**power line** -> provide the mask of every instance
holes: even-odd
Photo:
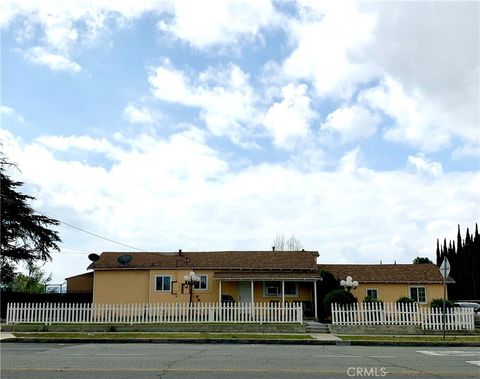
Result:
[[[60,223],[70,227],[93,236],[110,242],[142,252],[146,252],[145,250],[125,244],[122,243],[99,235],[88,231],[68,223],[57,218],[54,218]],[[35,211],[47,217],[53,218],[52,217],[44,213],[37,210]]]
[[[64,221],[57,218],[54,218],[60,223],[66,225],[72,228],[88,234],[107,241],[126,247],[137,250],[141,252],[147,252],[147,251],[116,241],[113,240],[88,231],[68,223]],[[177,261],[177,258],[171,257],[170,257],[166,254],[161,254],[164,258],[173,260]],[[37,210],[35,210],[36,212],[41,214],[47,217],[53,218],[53,217],[46,214]],[[66,252],[62,254],[69,254],[67,255],[74,254],[83,255],[83,253],[68,253]],[[82,251],[80,250],[71,248],[67,248],[67,250],[73,250]],[[60,252],[53,252],[56,253],[62,253]],[[85,253],[89,253],[87,252],[85,251]]]
[[[63,242],[62,244],[63,246],[61,247],[62,251],[63,249],[75,251],[85,253],[91,253],[91,251],[82,250],[82,249],[73,248],[68,246],[63,245]]]

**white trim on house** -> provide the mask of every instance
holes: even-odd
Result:
[[[379,299],[378,295],[379,291],[378,288],[366,288],[365,293],[366,298],[368,296],[369,296],[376,299]],[[368,291],[375,291],[375,296],[370,296],[368,293]]]
[[[200,278],[204,277],[206,278],[205,283],[206,287],[204,288],[200,288],[201,282],[201,278],[200,281],[198,282],[198,286],[200,287],[195,287],[195,286],[197,283],[194,282],[193,290],[198,291],[207,291],[208,289],[208,275],[206,274],[198,274],[197,276],[201,277]]]
[[[298,283],[291,281],[274,280],[270,281],[269,280],[265,281],[262,281],[263,289],[263,296],[266,297],[273,297],[277,298],[278,297],[282,297],[282,288],[287,288],[285,287],[287,286],[284,287],[284,283],[293,283],[295,286],[295,292],[294,294],[290,294],[284,293],[285,298],[286,297],[298,297],[299,293]],[[280,284],[278,288],[279,290],[277,294],[268,294],[266,290],[266,283],[272,283],[272,282]]]
[[[413,286],[409,286],[409,292],[408,294],[410,298],[414,300],[420,304],[427,304],[428,302],[427,289],[425,285],[411,285]],[[425,298],[424,301],[419,301],[418,290],[417,293],[417,299],[414,299],[411,291],[413,288],[417,288],[415,289],[421,288],[424,290],[424,294]]]
[[[159,274],[154,276],[154,291],[157,292],[161,292],[165,293],[167,292],[171,292],[172,288],[172,275]],[[157,289],[157,278],[160,277],[164,277],[162,278],[169,277],[170,281],[169,282],[169,288],[167,289]],[[162,281],[162,287],[164,287],[164,281]]]

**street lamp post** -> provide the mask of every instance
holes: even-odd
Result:
[[[347,276],[346,279],[347,280],[341,280],[340,282],[340,286],[344,287],[345,290],[351,292],[349,291],[353,288],[354,289],[358,286],[358,282],[357,281],[353,281],[351,276]]]
[[[200,281],[200,277],[196,275],[194,271],[191,271],[190,273],[184,276],[184,282],[185,280],[184,286],[187,286],[189,289],[189,302],[191,305],[193,298],[193,292],[194,284],[199,282]]]

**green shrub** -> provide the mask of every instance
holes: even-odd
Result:
[[[340,289],[332,291],[325,296],[324,302],[326,309],[330,309],[332,303],[342,304],[343,305],[357,303],[357,299],[350,292],[343,289]]]
[[[370,296],[365,296],[365,299],[364,297],[363,302],[368,303],[383,303],[382,301],[376,298],[374,298]]]
[[[438,299],[433,299],[430,303],[430,308],[443,308],[443,299],[437,298]],[[445,301],[446,308],[452,308],[454,307],[454,303],[452,301],[448,300]]]
[[[413,303],[416,302],[412,299],[408,297],[401,297],[395,301],[397,302],[395,303]]]

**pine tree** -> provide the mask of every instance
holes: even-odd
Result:
[[[26,263],[30,268],[37,262],[51,260],[50,250],[59,250],[57,243],[61,242],[57,232],[50,229],[50,226],[59,225],[58,221],[35,212],[33,208],[27,203],[35,198],[21,193],[17,190],[23,183],[11,179],[5,172],[6,167],[10,165],[2,156],[0,162],[0,172],[1,194],[0,198],[1,222],[1,255],[0,259],[1,271],[1,284],[3,288],[12,281],[15,275],[16,265],[20,263]]]

